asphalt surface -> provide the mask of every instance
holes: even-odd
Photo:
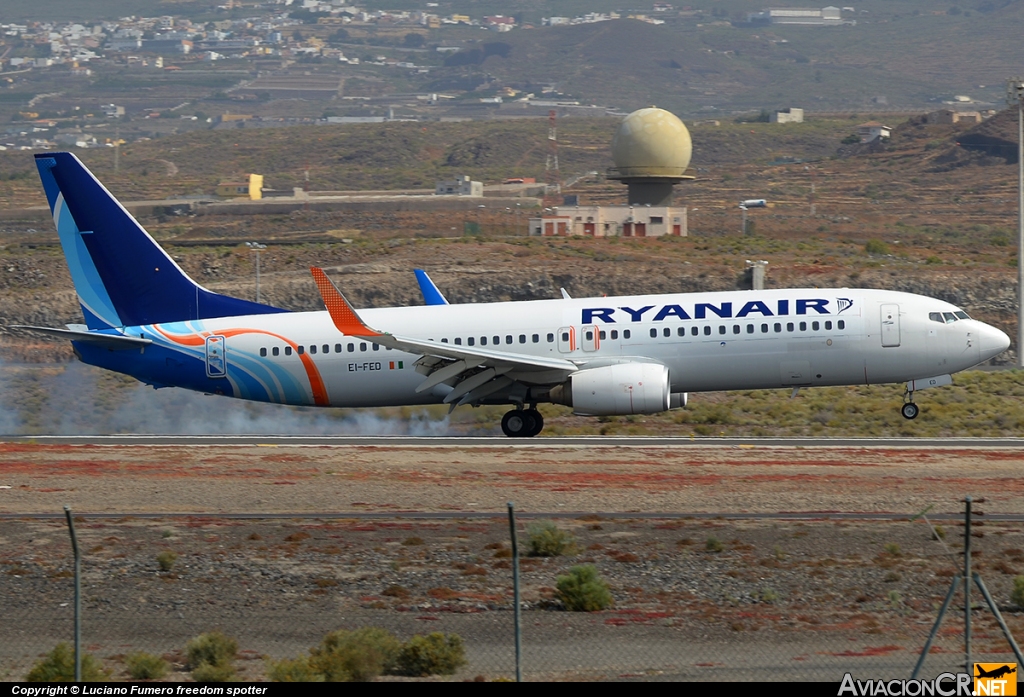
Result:
[[[478,447],[538,447],[542,448],[561,447],[776,447],[820,447],[937,448],[967,449],[978,448],[1024,448],[1024,438],[828,438],[630,437],[596,436],[514,439],[501,437],[329,436],[243,435],[182,436],[166,435],[52,436],[0,436],[0,442],[60,445],[155,446],[248,446],[271,445],[302,446],[423,447],[467,448]]]

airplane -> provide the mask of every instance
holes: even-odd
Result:
[[[537,404],[562,404],[585,416],[651,414],[685,406],[690,392],[829,386],[907,382],[901,413],[908,420],[918,416],[915,391],[952,383],[952,375],[1000,354],[1011,344],[1006,334],[945,301],[908,293],[866,289],[793,289],[573,298],[526,301],[354,309],[322,269],[310,269],[327,311],[297,312],[215,293],[194,282],[71,152],[36,153],[35,159],[86,324],[64,328],[22,327],[71,340],[77,358],[88,364],[126,374],[156,388],[175,386],[212,394],[281,404],[344,407],[507,404],[513,407],[501,419],[507,437],[535,437],[545,425]]]

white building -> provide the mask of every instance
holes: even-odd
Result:
[[[795,108],[792,107],[777,111],[771,114],[770,119],[771,123],[802,123],[804,120],[804,112],[802,108]]]
[[[483,197],[483,186],[482,182],[476,181],[472,181],[468,175],[458,175],[452,180],[444,180],[436,182],[435,191],[435,195],[449,195],[479,197]]]
[[[687,209],[683,207],[649,206],[563,206],[553,208],[551,213],[529,220],[529,231],[531,236],[567,236],[572,235],[602,237],[617,236],[626,237],[687,236]]]
[[[835,26],[845,24],[855,25],[855,20],[843,20],[841,8],[833,6],[828,6],[820,9],[806,8],[772,8],[748,14],[748,22],[760,24],[786,24]]]

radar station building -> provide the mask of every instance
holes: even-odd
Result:
[[[694,177],[685,174],[692,156],[692,140],[684,124],[674,115],[664,110],[652,107],[635,111],[627,116],[620,125],[610,145],[615,166],[609,169],[606,176],[627,186],[627,206],[559,206],[542,216],[529,221],[530,235],[555,236],[570,235],[640,237],[669,235],[687,236],[687,209],[673,204],[674,185]]]

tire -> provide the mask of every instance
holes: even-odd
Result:
[[[501,426],[505,435],[509,437],[526,437],[535,426],[535,420],[525,411],[516,409],[508,412],[503,416]]]
[[[526,435],[526,437],[533,437],[539,434],[543,430],[544,424],[544,420],[542,415],[537,409],[530,409],[525,412],[529,417],[533,419],[533,427]]]
[[[915,419],[918,415],[920,411],[918,406],[914,403],[908,402],[901,407],[901,413],[903,417],[909,420]]]

